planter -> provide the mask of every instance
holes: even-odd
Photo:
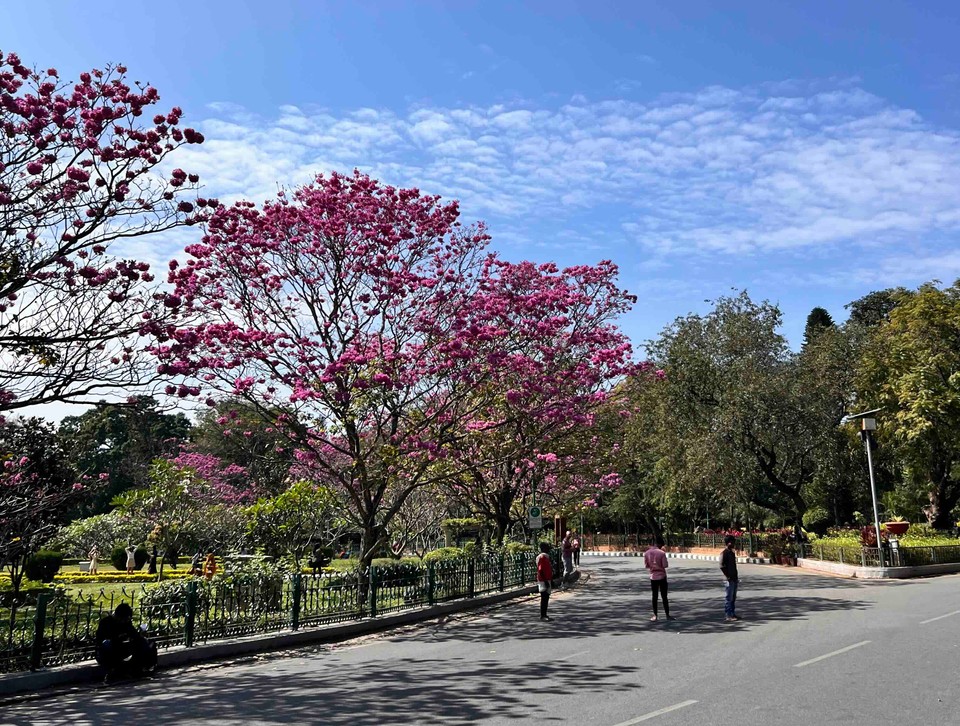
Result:
[[[882,525],[890,535],[901,536],[906,533],[910,525],[910,522],[887,522]]]

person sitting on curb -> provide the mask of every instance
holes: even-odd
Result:
[[[112,682],[125,678],[135,677],[151,672],[157,664],[157,649],[155,644],[147,640],[143,635],[132,623],[133,613],[131,606],[124,602],[118,605],[112,614],[108,614],[100,620],[95,636],[95,659],[106,670],[104,682]]]

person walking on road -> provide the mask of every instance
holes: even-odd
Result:
[[[573,549],[571,531],[567,530],[561,544],[561,549],[563,565],[564,570],[563,575],[565,582],[571,576],[574,570],[573,561]]]
[[[658,535],[655,540],[655,544],[644,552],[644,564],[650,574],[653,615],[649,620],[658,621],[658,595],[662,598],[666,620],[675,620],[670,614],[668,599],[667,574],[668,560],[663,550],[664,540]]]
[[[734,535],[727,535],[724,540],[725,548],[721,555],[720,568],[726,579],[725,588],[725,622],[739,621],[740,617],[736,616],[736,600],[739,581],[736,554],[734,550],[735,540]]]
[[[541,552],[537,556],[535,561],[537,582],[540,595],[540,617],[541,621],[550,621],[551,619],[547,613],[549,600],[552,586],[553,572],[550,557],[550,544],[546,542],[540,542],[540,548]]]
[[[573,558],[573,564],[576,569],[579,569],[581,546],[580,536],[575,533],[571,541]]]

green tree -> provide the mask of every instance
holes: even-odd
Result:
[[[109,477],[108,483],[86,502],[80,516],[107,512],[114,497],[129,489],[147,481],[152,462],[159,457],[176,454],[192,428],[190,422],[182,413],[170,414],[163,412],[154,398],[144,396],[132,399],[129,404],[112,404],[102,403],[78,416],[67,417],[62,420],[58,432],[68,455],[80,473],[92,476],[105,472]]]
[[[188,467],[179,467],[169,460],[157,458],[151,466],[148,485],[126,491],[113,500],[123,521],[135,526],[134,530],[142,533],[136,540],[151,542],[163,551],[165,561],[176,563],[176,556],[188,548],[203,544],[200,533],[205,525],[209,507],[220,503],[208,483]]]
[[[906,487],[925,487],[929,503],[924,510],[930,524],[939,529],[952,527],[951,511],[960,500],[960,285],[959,281],[942,290],[932,283],[925,284],[915,292],[898,295],[886,321],[876,327],[864,354],[860,374],[861,396],[867,406],[884,408],[879,418],[882,428],[880,440],[893,446],[903,468]]]
[[[246,509],[251,539],[271,553],[289,555],[299,571],[305,557],[318,543],[327,546],[331,545],[346,528],[339,501],[331,490],[308,481],[301,481],[293,484],[285,491],[273,497],[261,499]]]
[[[780,332],[781,312],[770,302],[754,303],[745,292],[735,297],[720,298],[708,315],[689,315],[674,322],[649,348],[656,363],[666,371],[669,438],[684,445],[672,457],[673,474],[701,488],[707,485],[728,502],[754,503],[792,515],[798,527],[808,507],[807,491],[817,471],[817,452],[832,435],[841,413],[827,383],[807,375],[797,354],[792,353]]]
[[[807,318],[805,327],[803,343],[803,348],[806,349],[822,332],[837,328],[831,316],[827,310],[821,307],[816,307],[812,309]]]

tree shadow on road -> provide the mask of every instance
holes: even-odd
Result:
[[[140,687],[135,695],[119,688],[103,689],[93,697],[47,700],[5,710],[4,717],[22,723],[86,724],[115,723],[238,724],[242,723],[351,725],[380,724],[472,724],[486,719],[561,722],[564,714],[549,708],[550,686],[570,677],[569,663],[512,663],[459,657],[448,659],[397,658],[342,665],[342,671],[322,663],[315,672],[305,672],[302,660],[294,673],[287,666],[274,673],[257,667],[162,675]],[[636,666],[591,666],[589,685],[581,686],[585,692],[639,691]]]
[[[675,621],[650,622],[650,590],[646,584],[631,584],[625,588],[622,579],[612,579],[597,583],[573,597],[551,605],[552,622],[540,622],[535,599],[515,606],[501,616],[479,622],[467,620],[444,622],[413,637],[436,642],[459,640],[490,643],[509,640],[572,639],[611,635],[636,635],[658,629],[680,630],[685,632],[708,633],[755,627],[766,623],[809,619],[820,613],[868,609],[875,606],[873,602],[799,594],[792,596],[754,594],[744,589],[738,599],[738,610],[743,610],[744,620],[737,623],[726,623],[723,616],[724,596],[722,585],[711,579],[708,587],[699,587],[700,594],[689,598],[690,589],[677,588],[671,583],[670,598],[672,614],[679,618]],[[713,597],[703,597],[704,592],[713,593]]]

